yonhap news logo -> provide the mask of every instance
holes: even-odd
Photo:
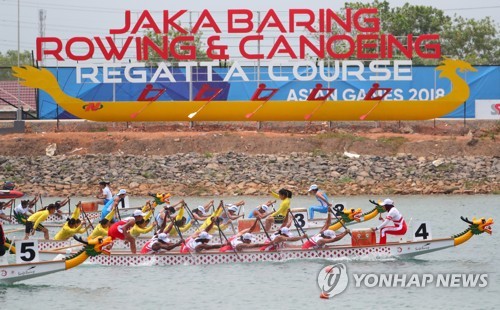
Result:
[[[322,298],[330,298],[340,294],[346,289],[349,281],[346,264],[341,263],[330,265],[326,266],[319,272],[317,280],[319,286],[322,292],[320,296]]]
[[[352,286],[356,288],[393,288],[397,287],[402,288],[423,288],[427,287],[446,288],[484,288],[488,286],[488,274],[484,273],[439,273],[435,274],[427,273],[416,273],[412,274],[400,273],[355,273],[349,274],[347,266],[343,262],[323,267],[320,271],[317,278],[317,282],[321,292],[320,297],[326,299],[331,298],[340,294],[346,290],[350,280],[352,281]]]

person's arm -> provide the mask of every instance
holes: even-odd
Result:
[[[191,221],[185,225],[181,227],[179,227],[180,232],[183,233],[190,229],[192,225],[192,221]]]
[[[184,204],[184,200],[180,200],[180,201],[170,206],[174,207],[177,212],[180,208],[182,208],[183,204]],[[177,207],[177,206],[181,205],[181,207]]]
[[[111,221],[114,217],[116,210],[116,208],[112,208],[112,210],[106,215],[105,219],[108,219],[106,220]]]
[[[74,210],[72,215],[71,218],[76,219],[78,219],[80,217],[81,211],[81,202],[79,202],[75,208],[75,210]],[[62,204],[61,205],[62,207]]]
[[[129,232],[129,230],[133,228],[135,224],[135,219],[130,219],[122,228],[124,236],[125,235],[131,236]]]
[[[318,240],[317,245],[320,246],[324,245],[324,244],[336,242],[340,240],[347,235],[350,231],[351,230],[347,229],[345,231],[335,236],[337,237],[330,239],[322,239]]]
[[[301,236],[292,237],[288,237],[284,236],[281,235],[275,238],[271,243],[272,244],[278,244],[282,242],[293,242],[298,241],[302,239],[307,239],[309,235],[305,234]]]
[[[211,206],[213,206],[214,202],[214,200],[211,200],[204,206],[205,212],[208,212]]]
[[[40,197],[40,194],[38,194],[33,198],[34,199],[30,201],[29,204],[28,208],[32,208],[38,201]]]
[[[174,226],[174,222],[172,221],[168,224],[170,225],[166,227],[163,231],[163,233],[169,234],[172,229]]]
[[[2,213],[1,215],[0,213],[0,218],[6,220],[10,222],[12,222],[12,221],[9,216],[6,216],[8,215]]]
[[[328,228],[331,224],[331,212],[327,212],[327,218],[324,225],[321,229],[320,231],[322,232],[323,231],[327,230]],[[341,218],[340,220],[342,220]]]
[[[67,198],[66,196],[66,199],[62,201],[60,205],[61,205],[61,207],[65,206],[67,203],[68,205],[68,203],[70,199],[69,195]]]
[[[223,244],[214,244],[210,245],[206,244],[201,244],[197,246],[196,245],[195,252],[197,252],[198,253],[204,250],[208,250],[215,249],[219,248],[223,246]]]
[[[243,249],[256,248],[266,246],[270,245],[269,244],[263,243],[252,243],[248,244],[244,243],[239,243],[241,244],[236,245],[235,249],[237,250],[235,251],[242,251]]]
[[[314,195],[318,198],[316,199],[319,199],[324,202],[330,207],[332,204],[325,198],[324,193],[320,193],[319,191]]]
[[[142,228],[136,225],[135,227],[135,231],[139,233],[140,234],[144,234],[148,233],[153,230],[154,226],[153,224],[150,225],[144,228]]]
[[[178,214],[176,216],[175,220],[178,221],[182,219],[184,215],[185,210],[184,205],[182,205],[179,210]]]

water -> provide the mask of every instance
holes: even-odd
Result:
[[[233,264],[200,266],[173,266],[109,267],[90,265],[83,265],[68,271],[54,274],[13,285],[0,287],[0,309],[23,309],[84,308],[129,309],[137,307],[141,309],[163,309],[173,307],[180,309],[257,309],[265,307],[271,309],[341,309],[381,309],[390,307],[396,309],[493,309],[500,305],[500,278],[497,258],[500,253],[500,242],[496,234],[497,227],[492,225],[493,234],[476,236],[463,245],[409,260],[340,260],[347,266],[350,282],[345,292],[328,300],[320,299],[316,279],[320,269],[333,262],[322,260],[303,260],[275,263]],[[447,237],[464,230],[467,225],[460,220],[460,216],[500,219],[499,197],[494,195],[480,196],[411,196],[391,197],[406,219],[431,221],[433,238]],[[422,288],[380,288],[354,287],[353,273],[381,273],[385,272],[406,274],[471,273],[488,273],[488,286],[484,288],[436,288],[435,284]],[[364,210],[371,209],[370,197],[357,197],[341,198],[350,207],[360,207]],[[295,197],[292,202],[292,207],[302,207],[314,202],[311,197]],[[247,206],[255,206],[269,198],[244,197]],[[187,198],[188,205],[193,206],[210,200],[205,198]],[[353,226],[357,228],[374,226],[377,220]],[[225,202],[236,202],[240,197],[224,198]],[[132,205],[143,200],[131,200]]]

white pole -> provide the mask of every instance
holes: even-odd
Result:
[[[18,50],[17,61],[17,65],[19,68],[20,64],[20,0],[17,1],[18,6],[17,31],[17,46]],[[20,89],[20,80],[18,77],[18,83],[17,88],[18,92],[17,97],[17,107],[16,120],[19,121],[21,120],[21,110]]]

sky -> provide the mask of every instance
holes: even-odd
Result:
[[[66,39],[76,36],[103,36],[108,35],[111,28],[119,28],[123,25],[124,13],[126,9],[136,12],[146,9],[160,11],[164,10],[175,11],[182,9],[186,9],[190,11],[199,11],[204,8],[213,11],[224,11],[230,8],[245,8],[253,10],[267,10],[271,8],[282,11],[292,8],[307,8],[312,9],[327,8],[338,9],[343,5],[344,1],[309,0],[305,6],[304,1],[286,0],[223,1],[219,0],[204,1],[194,0],[170,1],[146,0],[88,0],[82,1],[52,0],[20,0],[20,50],[35,50],[35,38],[39,36],[39,9],[46,10],[45,36],[52,36]],[[429,5],[443,10],[450,16],[457,14],[464,17],[480,19],[489,16],[500,26],[500,2],[496,0],[459,1],[455,0],[424,0],[422,1],[412,1],[412,4]],[[17,50],[18,38],[17,10],[18,0],[0,0],[0,51]],[[390,0],[391,6],[401,6],[408,1],[398,0]]]

